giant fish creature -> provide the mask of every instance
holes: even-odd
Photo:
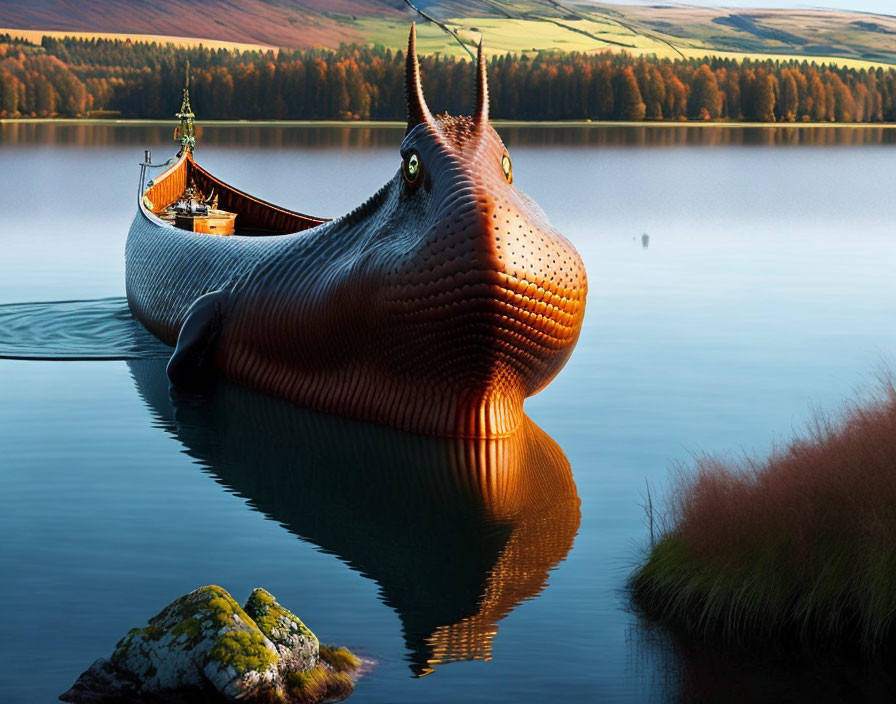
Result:
[[[579,337],[588,287],[583,263],[574,246],[551,226],[542,210],[514,186],[510,155],[490,123],[486,63],[478,49],[476,113],[471,117],[433,116],[424,99],[412,26],[406,59],[407,129],[400,148],[401,166],[395,176],[364,204],[340,218],[328,221],[277,208],[222,184],[192,161],[192,145],[185,142],[178,163],[145,190],[126,245],[127,299],[134,316],[157,337],[176,348],[168,366],[169,379],[177,385],[188,385],[214,373],[307,407],[429,435],[478,438],[508,436],[524,423],[523,400],[544,388],[566,363]],[[217,188],[221,201],[248,223],[263,217],[280,227],[224,237],[187,231],[158,218],[162,195],[169,203],[189,178]]]

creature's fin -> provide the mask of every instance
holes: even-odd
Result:
[[[200,385],[207,381],[212,373],[212,364],[226,305],[230,295],[222,291],[213,291],[198,298],[189,308],[179,334],[175,350],[167,366],[167,375],[173,384],[186,387]]]

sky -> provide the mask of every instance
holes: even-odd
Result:
[[[896,0],[818,0],[811,2],[796,0],[690,0],[686,2],[676,2],[672,0],[647,0],[643,4],[678,4],[699,6],[720,7],[777,8],[807,9],[812,8],[830,8],[892,15],[896,15]],[[601,0],[623,4],[633,4],[639,0]]]

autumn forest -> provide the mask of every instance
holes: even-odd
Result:
[[[193,106],[200,119],[401,120],[404,112],[403,54],[379,47],[345,46],[336,51],[319,49],[246,52],[92,39],[44,39],[40,46],[8,36],[0,36],[0,117],[77,117],[170,118],[178,106],[186,62],[190,60]],[[714,58],[678,60],[637,57],[624,53],[541,53],[534,56],[492,56],[489,65],[492,113],[495,118],[527,120],[741,120],[765,122],[896,122],[896,70],[891,68],[857,69],[794,61],[757,61]],[[434,110],[469,114],[474,97],[470,62],[432,55],[421,59],[427,100]]]

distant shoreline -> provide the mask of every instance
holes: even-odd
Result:
[[[877,128],[896,129],[896,122],[871,123],[865,122],[761,122],[727,121],[599,121],[578,120],[557,121],[491,120],[495,127],[540,127],[563,128],[590,127],[642,127],[655,128],[674,127],[683,128],[692,127],[705,128],[712,127],[735,128],[741,127],[764,128]],[[336,120],[304,121],[273,120],[269,121],[227,120],[202,120],[198,125],[209,127],[256,127],[261,126],[306,128],[323,127],[376,128],[396,129],[405,127],[406,123],[402,121],[342,121]],[[0,118],[0,125],[11,124],[38,124],[120,126],[177,126],[174,120],[136,119],[41,118]]]

